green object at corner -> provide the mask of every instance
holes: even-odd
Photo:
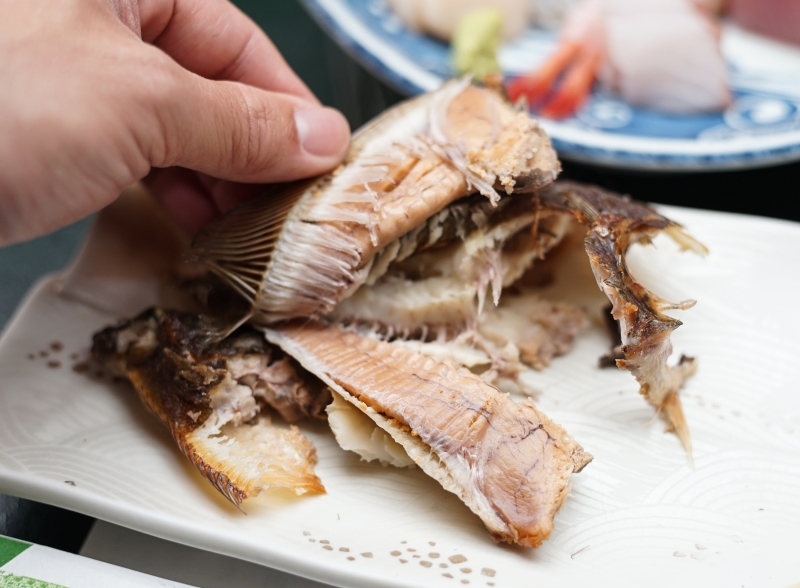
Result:
[[[0,588],[66,588],[59,585],[29,577],[16,575],[12,573],[6,572],[0,569]],[[0,536],[0,568],[1,568],[32,546],[30,543],[20,541],[2,536]]]
[[[28,577],[5,573],[0,569],[0,588],[67,588],[62,586]]]
[[[1,536],[0,537],[0,568],[12,560],[31,546],[31,544]],[[2,582],[0,578],[0,586],[5,586]]]

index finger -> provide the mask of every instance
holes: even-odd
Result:
[[[319,101],[288,65],[278,50],[258,26],[228,0],[139,0],[142,39],[163,50],[183,67],[207,79],[236,81],[270,91],[291,94],[315,104]]]

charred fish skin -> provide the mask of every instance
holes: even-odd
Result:
[[[707,253],[706,248],[686,233],[680,225],[659,214],[647,205],[593,186],[561,181],[537,194],[543,207],[568,212],[589,228],[585,241],[585,247],[598,285],[612,303],[612,316],[619,324],[622,343],[618,350],[624,357],[616,360],[617,367],[630,371],[640,385],[640,392],[661,414],[680,439],[691,459],[691,438],[678,393],[685,380],[696,371],[695,359],[683,356],[674,368],[666,363],[673,350],[669,336],[682,322],[663,314],[664,310],[688,309],[695,305],[694,299],[672,304],[648,290],[632,278],[624,257],[630,246],[637,242],[646,243],[659,232],[664,232],[682,248],[703,255]]]
[[[471,372],[394,345],[316,322],[292,322],[273,326],[266,331],[268,339],[281,347],[392,436],[421,468],[449,491],[455,493],[484,523],[494,539],[529,547],[539,546],[552,532],[553,518],[568,494],[568,476],[581,470],[592,458],[560,427],[529,403],[518,404]]]
[[[208,327],[213,328],[213,321],[207,321],[197,315],[169,313],[155,307],[145,311],[136,317],[96,333],[93,338],[92,356],[112,369],[116,376],[127,378],[129,369],[140,369],[149,373],[148,380],[147,396],[143,398],[149,409],[176,431],[189,431],[196,427],[198,422],[207,419],[211,411],[207,393],[224,379],[223,360],[204,364],[196,363],[188,358],[201,354],[206,345],[206,334]],[[169,397],[162,399],[155,395],[166,394],[169,388]]]
[[[300,368],[296,372],[285,356],[273,361],[276,349],[268,344],[259,332],[246,328],[218,343],[212,338],[220,330],[215,320],[204,316],[153,308],[128,321],[95,334],[92,355],[119,375],[129,379],[146,407],[166,425],[183,453],[223,496],[236,505],[270,487],[286,487],[298,493],[325,491],[313,471],[316,455],[313,445],[294,427],[287,429],[275,427],[262,415],[259,402],[275,404],[274,385],[284,385],[294,392],[307,380],[313,383],[295,398],[295,404],[288,409],[286,397],[276,400],[287,414],[321,417],[331,398],[329,392]],[[272,380],[273,398],[264,389],[271,384],[263,382],[266,373],[266,380]],[[265,385],[259,391],[256,383]]]

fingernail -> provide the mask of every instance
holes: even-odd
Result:
[[[301,145],[304,151],[315,156],[328,157],[341,154],[347,147],[350,135],[349,125],[342,114],[331,108],[309,108],[295,111],[295,123]]]

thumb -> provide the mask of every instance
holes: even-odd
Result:
[[[162,135],[157,143],[161,148],[153,151],[150,158],[154,167],[180,166],[232,181],[268,183],[292,180],[324,173],[339,164],[346,154],[349,144],[350,132],[348,123],[339,111],[308,102],[296,96],[267,91],[235,82],[207,80],[184,70],[182,83],[175,84],[167,97],[166,109],[161,104],[158,115]]]

